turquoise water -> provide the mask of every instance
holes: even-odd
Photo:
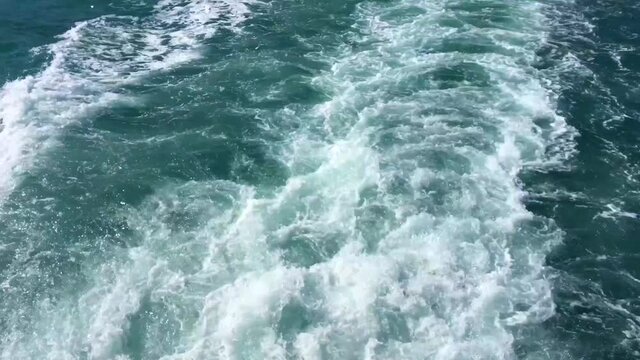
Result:
[[[640,357],[639,272],[634,234],[638,227],[637,156],[638,85],[638,6],[622,2],[446,0],[357,1],[116,0],[106,4],[66,0],[17,2],[0,1],[0,119],[0,356],[5,359],[627,359]]]

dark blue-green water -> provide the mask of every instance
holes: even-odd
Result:
[[[385,1],[117,0],[106,2],[71,0],[0,1],[0,359],[343,359],[640,359],[640,242],[640,178],[640,6],[631,1],[389,0]]]

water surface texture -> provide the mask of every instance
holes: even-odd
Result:
[[[0,359],[302,359],[460,359],[635,359],[640,357],[640,257],[639,232],[640,6],[631,1],[597,0],[366,0],[115,0],[107,2],[72,0],[0,0]]]

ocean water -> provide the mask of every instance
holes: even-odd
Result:
[[[108,2],[72,0],[0,1],[0,359],[438,359],[640,359],[640,245],[634,236],[640,232],[640,146],[640,6],[632,1],[596,0],[323,0],[115,0]]]

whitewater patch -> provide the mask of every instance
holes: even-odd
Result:
[[[573,152],[571,130],[554,111],[554,95],[545,84],[544,74],[534,67],[536,48],[546,40],[541,4],[525,1],[519,3],[409,0],[390,3],[363,2],[355,9],[352,43],[309,55],[331,67],[306,81],[329,99],[315,106],[290,106],[261,115],[271,131],[279,132],[278,123],[296,121],[298,125],[275,152],[291,173],[285,185],[274,189],[222,180],[176,182],[160,187],[141,204],[124,210],[128,228],[135,234],[137,246],[122,249],[98,267],[87,270],[92,279],[91,288],[72,300],[40,308],[33,332],[5,337],[4,358],[34,358],[45,352],[52,358],[131,359],[514,359],[519,326],[542,322],[555,312],[544,266],[545,255],[562,237],[551,221],[527,212],[517,177],[522,168],[559,164]],[[180,19],[192,12],[180,8],[171,17]],[[144,343],[133,356],[130,343]],[[557,147],[549,150],[557,141],[569,145]]]
[[[32,166],[38,153],[55,142],[56,134],[68,125],[87,117],[93,112],[116,102],[130,100],[122,86],[140,81],[154,71],[165,71],[198,58],[201,43],[223,28],[238,32],[240,24],[250,16],[249,1],[215,0],[181,1],[173,0],[163,0],[158,3],[148,18],[108,15],[78,23],[71,29],[59,36],[59,42],[33,50],[37,52],[46,51],[52,59],[40,73],[4,84],[0,90],[0,198],[5,197],[19,181],[19,177]]]

